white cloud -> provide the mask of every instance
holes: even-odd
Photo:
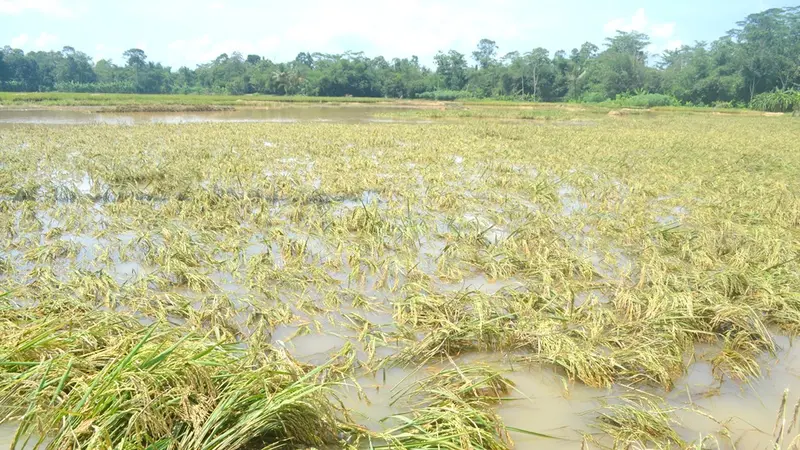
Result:
[[[105,44],[101,43],[95,45],[95,50],[93,56],[94,61],[99,61],[103,59],[109,60],[115,57],[120,57],[122,52],[117,48],[110,48]]]
[[[674,21],[669,23],[659,24],[655,24],[651,26],[650,31],[651,36],[658,38],[670,38],[674,33],[675,25]]]
[[[12,48],[18,48],[23,49],[31,47],[37,50],[51,50],[54,43],[58,41],[58,37],[46,32],[42,32],[32,42],[30,36],[26,33],[21,34],[11,39],[10,44]]]
[[[197,38],[176,40],[168,44],[168,50],[180,60],[180,64],[188,65],[207,62],[214,59],[223,53],[231,54],[236,51],[240,52],[244,55],[251,54],[263,55],[268,54],[277,48],[281,41],[276,37],[267,37],[254,41],[235,39],[229,39],[217,41],[212,40],[207,34]]]
[[[174,67],[207,62],[220,54],[237,50],[244,54],[255,53],[277,61],[291,60],[301,51],[340,53],[347,50],[363,50],[367,56],[382,55],[387,58],[418,56],[423,64],[431,65],[436,51],[454,49],[464,53],[472,65],[471,54],[480,39],[487,38],[497,41],[500,55],[513,50],[527,51],[538,45],[549,46],[562,45],[548,43],[554,29],[562,30],[567,19],[556,7],[537,5],[527,0],[497,0],[488,8],[486,2],[475,0],[410,0],[398,1],[350,0],[335,3],[325,0],[295,0],[279,3],[265,11],[263,2],[214,0],[137,0],[135,10],[137,15],[152,15],[160,17],[182,16],[187,24],[182,29],[169,28],[167,42],[173,41],[170,48],[160,45],[153,49],[153,58],[167,62]],[[212,28],[200,25],[211,21],[219,25]],[[264,20],[270,20],[270,27],[263,27]]]
[[[0,14],[9,14],[14,15],[29,11],[34,11],[43,14],[64,17],[71,17],[75,14],[73,10],[63,5],[62,0],[0,0]]]
[[[58,40],[57,36],[50,34],[46,32],[42,32],[39,36],[34,42],[35,47],[38,49],[48,49]]]
[[[605,24],[603,30],[606,35],[614,35],[617,31],[632,32],[639,32],[647,34],[651,37],[652,42],[645,50],[651,54],[658,54],[662,53],[666,50],[673,50],[681,47],[683,43],[680,39],[674,38],[676,22],[655,23],[651,23],[647,16],[644,8],[639,8],[631,18],[615,18]]]
[[[681,48],[683,44],[682,40],[676,39],[674,40],[670,40],[665,43],[661,44],[650,44],[646,49],[647,53],[653,55],[659,55],[663,53],[668,50],[675,50]]]
[[[312,50],[341,51],[349,47],[344,40],[363,42],[369,45],[365,50],[381,54],[388,58],[416,55],[427,63],[438,50],[458,49],[463,52],[472,50],[481,38],[491,38],[501,44],[519,38],[530,32],[538,23],[531,21],[520,23],[517,10],[525,4],[520,0],[507,0],[502,7],[487,8],[483,2],[409,0],[401,2],[386,2],[367,0],[354,0],[347,2],[314,2],[313,13],[295,22],[301,24],[286,31],[287,40],[299,47]],[[371,20],[359,20],[357,26],[344,27],[340,24],[353,23],[354,18],[367,17]],[[501,48],[500,53],[506,50]]]
[[[603,30],[606,35],[612,35],[619,31],[630,32],[634,31],[648,34],[654,38],[661,38],[666,39],[672,37],[674,33],[676,25],[674,22],[662,23],[651,23],[647,16],[644,8],[639,8],[630,19],[622,18],[616,18],[611,20],[604,25]]]
[[[639,8],[630,19],[618,18],[613,19],[604,25],[604,32],[608,35],[614,34],[618,31],[630,32],[635,31],[640,32],[644,32],[648,23],[644,8]]]
[[[11,39],[10,46],[13,48],[21,48],[25,46],[29,39],[29,36],[25,33],[24,33]]]

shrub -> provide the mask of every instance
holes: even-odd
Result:
[[[531,94],[527,94],[525,95],[498,95],[492,96],[486,100],[488,101],[513,102],[533,102],[537,101]]]
[[[54,90],[60,92],[91,93],[136,93],[136,88],[134,84],[130,82],[121,81],[107,82],[83,83],[71,82],[59,82],[54,85]]]
[[[750,103],[750,107],[755,110],[773,112],[791,112],[800,109],[800,91],[791,90],[785,91],[777,91],[759,94],[754,97]]]
[[[435,91],[430,91],[421,93],[417,95],[417,98],[423,99],[436,100],[442,100],[449,101],[466,98],[475,98],[475,95],[471,92],[467,91],[445,90],[437,90]]]
[[[17,81],[2,81],[0,84],[0,91],[9,92],[24,92],[28,91],[28,87],[25,83]]]
[[[607,100],[607,97],[603,94],[599,92],[587,92],[581,96],[581,101],[587,103],[599,103]]]
[[[660,94],[642,93],[644,94],[630,95],[618,95],[616,99],[608,102],[612,106],[618,107],[641,108],[646,108],[662,106],[676,106],[681,103],[674,97],[669,95]]]

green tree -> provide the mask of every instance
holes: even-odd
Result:
[[[648,69],[645,48],[650,44],[649,37],[643,33],[618,31],[616,36],[606,39],[607,48],[597,58],[596,64],[593,64],[595,84],[607,98],[613,98],[622,93],[631,92],[645,88],[645,83]]]
[[[4,54],[1,50],[0,53],[0,83],[6,81],[8,77],[6,65],[4,61]]]
[[[737,23],[738,28],[730,33],[739,43],[741,62],[741,72],[747,88],[748,100],[752,99],[755,94],[776,88],[785,89],[795,86],[798,81],[800,60],[800,16],[797,8],[775,8],[750,15],[744,20]]]
[[[383,76],[384,80],[383,87],[383,95],[387,97],[400,98],[412,98],[421,93],[434,89],[434,85],[430,71],[420,65],[418,57],[414,56],[410,58],[396,58],[392,60]]]
[[[434,59],[437,68],[436,73],[442,82],[444,89],[457,90],[461,90],[465,87],[467,80],[467,63],[464,55],[454,50],[450,50],[448,53],[438,52]]]
[[[294,70],[283,70],[285,71],[275,70],[272,76],[275,85],[279,90],[278,94],[287,95],[292,95],[297,93],[304,80],[298,72]]]
[[[7,46],[3,50],[6,75],[6,88],[14,90],[33,91],[42,90],[42,84],[39,75],[39,68],[35,59],[26,56],[22,50],[18,49],[13,49]]]
[[[516,96],[525,94],[523,81],[524,73],[523,61],[518,51],[514,51],[506,54],[500,59],[500,64],[503,69],[499,74],[499,87],[504,95]]]
[[[140,68],[145,66],[147,57],[144,51],[140,49],[136,48],[132,48],[123,52],[123,56],[126,61],[126,66],[134,68]]]
[[[183,66],[184,67],[180,67],[174,77],[173,86],[181,92],[188,93],[196,83],[196,73],[187,67]]]
[[[477,46],[477,50],[472,53],[473,57],[480,69],[486,69],[497,63],[495,59],[498,48],[495,41],[485,38],[480,40]]]
[[[569,57],[569,65],[565,74],[568,85],[568,98],[575,100],[580,99],[585,90],[589,80],[588,74],[592,65],[597,57],[599,49],[596,45],[587,42],[582,45],[580,49],[573,49]]]
[[[96,82],[97,76],[92,65],[91,57],[82,52],[77,51],[72,47],[66,46],[61,50],[62,58],[60,58],[56,68],[56,82],[91,83]]]
[[[119,81],[121,69],[110,60],[102,59],[95,64],[94,69],[98,82],[109,83]]]
[[[525,54],[525,64],[524,65],[529,76],[529,80],[530,92],[534,99],[538,99],[542,93],[542,87],[548,95],[554,79],[554,74],[549,56],[549,50],[539,47]]]
[[[308,68],[313,69],[314,65],[314,60],[311,54],[307,52],[301,52],[296,56],[295,61],[298,64],[304,65]]]

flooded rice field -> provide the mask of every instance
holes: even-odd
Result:
[[[130,112],[101,112],[89,108],[55,109],[0,109],[0,127],[18,124],[72,125],[91,124],[133,125],[137,124],[158,123],[178,124],[183,123],[265,123],[328,122],[344,123],[393,122],[399,120],[412,123],[430,123],[426,120],[409,118],[394,119],[390,116],[399,112],[397,107],[366,106],[352,105],[341,107],[327,105],[319,106],[257,108],[242,108],[229,110],[188,112],[152,111]]]
[[[220,119],[196,121],[193,114],[122,121],[51,119],[68,111],[41,112],[44,119],[0,128],[0,447],[33,448],[456,448],[492,449],[652,447],[665,448],[790,448],[799,440],[800,353],[793,338],[800,329],[800,149],[791,118],[658,115],[604,118],[591,128],[473,119],[426,123],[383,123],[326,108],[327,113],[284,121],[235,111],[209,113]]]

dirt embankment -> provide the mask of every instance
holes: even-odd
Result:
[[[125,104],[99,108],[98,112],[122,113],[137,112],[204,112],[227,111],[232,111],[236,109],[232,106],[222,105],[180,105],[158,104]]]

